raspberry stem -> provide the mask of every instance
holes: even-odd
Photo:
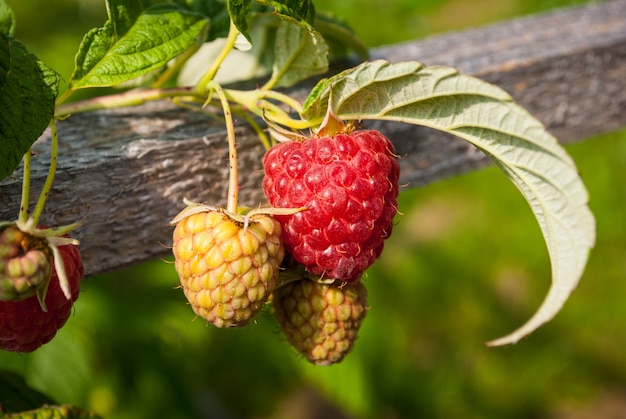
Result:
[[[203,92],[210,88],[210,84],[224,61],[235,45],[239,32],[231,18],[228,35],[225,44],[217,57],[216,57],[211,66],[200,79],[196,85],[196,91]]]
[[[26,223],[28,218],[28,211],[30,195],[30,185],[31,165],[31,161],[32,153],[30,148],[24,155],[24,168],[23,177],[22,192],[21,203],[19,212],[18,219],[21,223]]]
[[[55,174],[57,165],[58,147],[58,138],[56,126],[54,119],[50,121],[51,137],[51,151],[50,164],[48,174],[35,207],[31,216],[31,222],[33,227],[37,226],[41,215],[43,211],[47,197],[51,189]]]
[[[229,158],[229,183],[228,190],[227,211],[236,215],[238,207],[238,194],[239,190],[237,157],[236,144],[232,114],[229,102],[224,91],[220,85],[214,81],[210,81],[207,87],[216,92],[221,103],[223,110],[226,126],[228,140]]]

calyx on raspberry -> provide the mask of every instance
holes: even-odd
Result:
[[[72,307],[79,295],[80,282],[84,275],[84,269],[78,248],[75,244],[63,244],[58,246],[58,252],[61,262],[55,264],[52,268],[51,275],[46,284],[46,292],[41,297],[33,295],[18,301],[0,301],[0,350],[26,352],[32,352],[51,340],[68,319],[72,311]],[[62,266],[66,281],[67,289],[62,289],[59,273],[57,266]],[[67,237],[62,237],[73,243],[75,241]],[[69,290],[69,298],[65,292]],[[41,302],[37,297],[44,298]]]
[[[20,230],[15,223],[6,223],[0,226],[0,301],[18,301],[31,296],[41,287],[45,287],[50,279],[51,269],[52,252],[45,239],[33,236]]]
[[[277,216],[283,227],[283,238],[287,251],[312,274],[348,282],[357,281],[363,273],[382,253],[384,240],[391,235],[394,217],[397,211],[399,165],[395,157],[393,145],[383,134],[375,130],[350,131],[331,118],[332,123],[325,124],[314,136],[303,141],[287,141],[272,147],[265,155],[263,189],[272,206],[289,208],[306,206],[307,210],[287,216]]]
[[[83,223],[77,223],[57,228],[35,227],[32,216],[25,222],[20,219],[14,222],[0,222],[0,301],[16,301],[35,294],[43,311],[47,310],[45,297],[51,279],[52,265],[59,282],[60,288],[67,300],[71,299],[71,287],[69,283],[63,259],[58,247],[68,245],[78,246],[79,241],[66,235]]]

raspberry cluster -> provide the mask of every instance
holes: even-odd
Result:
[[[301,141],[290,141],[273,146],[264,157],[265,176],[262,186],[271,207],[250,211],[247,215],[235,214],[226,210],[189,202],[187,207],[174,219],[173,250],[176,268],[185,296],[196,314],[218,327],[244,326],[271,300],[277,321],[288,340],[307,360],[317,365],[329,365],[341,361],[352,348],[367,309],[367,293],[361,279],[365,271],[381,255],[385,241],[391,234],[397,209],[399,169],[392,143],[377,130],[339,132],[333,136],[317,136]]]

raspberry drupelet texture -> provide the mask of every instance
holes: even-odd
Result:
[[[78,247],[74,245],[59,246],[71,292],[71,298],[67,299],[61,289],[56,270],[53,266],[45,300],[47,311],[43,311],[37,297],[34,295],[19,301],[0,301],[0,349],[8,351],[25,352],[32,352],[52,339],[60,328],[65,324],[71,313],[73,304],[78,299],[80,288],[80,282],[84,275],[84,269]]]
[[[245,325],[259,312],[274,289],[285,250],[280,241],[281,226],[273,217],[268,215],[256,215],[251,218],[248,225],[232,219],[224,211],[205,211],[188,216],[176,224],[173,237],[173,251],[175,258],[175,265],[185,295],[195,313],[217,327],[232,327]]]
[[[264,156],[265,177],[263,183],[264,192],[272,206],[289,208],[308,207],[303,211],[290,215],[277,217],[283,228],[283,239],[287,251],[312,274],[354,283],[363,273],[382,253],[384,240],[391,235],[394,217],[397,211],[399,165],[395,157],[392,143],[377,130],[363,130],[329,137],[314,137],[301,142],[294,141],[275,145]]]
[[[277,320],[290,343],[309,361],[317,365],[324,366],[339,362],[352,350],[358,331],[365,316],[367,307],[367,292],[361,281],[350,284],[339,285],[335,284],[323,284],[307,279],[303,279],[280,287],[274,293],[273,304]]]

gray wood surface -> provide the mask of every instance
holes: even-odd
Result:
[[[75,234],[81,241],[81,250],[88,275],[109,271],[168,255],[172,229],[166,224],[183,206],[182,197],[225,205],[228,173],[225,127],[198,114],[183,110],[164,100],[135,107],[78,114],[58,123],[61,144],[57,175],[43,221],[53,225],[67,224],[85,218],[85,223]],[[566,9],[478,28],[380,48],[372,51],[372,59],[384,58],[393,62],[415,60],[430,65],[449,65],[501,86],[534,115],[563,143],[583,140],[595,134],[607,132],[626,126],[626,0],[590,4],[582,8]],[[465,142],[422,127],[377,121],[366,125],[384,131],[395,144],[397,153],[401,155],[401,183],[414,187],[488,164],[488,159]],[[263,148],[252,132],[240,123],[237,128],[241,192],[241,204],[254,206],[264,201],[261,189]],[[21,192],[21,169],[0,183],[0,219],[9,220],[17,216]],[[35,146],[31,199],[35,199],[46,175],[49,152],[48,133]],[[305,98],[308,85],[291,91],[296,97]]]

